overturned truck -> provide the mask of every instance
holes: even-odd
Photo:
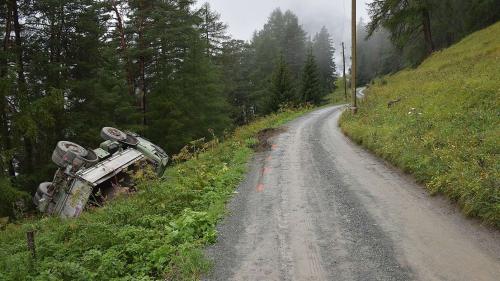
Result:
[[[161,176],[165,170],[168,162],[168,155],[158,146],[132,132],[123,132],[115,128],[106,127],[101,130],[101,136],[104,140],[97,149],[89,150],[75,143],[64,141],[59,141],[52,155],[52,160],[58,167],[52,182],[45,182],[40,184],[32,200],[40,212],[64,218],[78,217],[88,205],[100,206],[104,201],[111,199],[125,189],[129,189],[134,186],[133,175],[137,171],[146,169],[153,170],[156,175]]]

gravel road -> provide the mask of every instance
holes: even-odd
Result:
[[[218,228],[220,234],[217,243],[207,250],[207,255],[215,261],[214,271],[205,280],[437,280],[500,280],[500,233],[480,225],[477,221],[465,218],[455,207],[442,197],[432,197],[413,180],[351,142],[342,134],[337,124],[343,107],[337,106],[316,111],[289,123],[281,134],[272,138],[272,150],[256,154],[249,166],[249,172],[229,206],[231,212]]]

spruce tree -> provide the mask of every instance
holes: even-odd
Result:
[[[277,111],[280,107],[280,106],[294,102],[296,98],[296,92],[288,66],[286,62],[283,54],[281,54],[276,64],[275,69],[272,76],[271,87],[271,98],[270,109],[273,111]]]
[[[298,18],[295,14],[290,11],[286,11],[283,17],[284,23],[285,28],[281,45],[282,50],[283,50],[286,62],[290,69],[293,78],[298,79],[305,62],[306,58],[306,33],[303,29],[299,22]]]
[[[220,54],[222,47],[223,43],[229,39],[229,37],[226,33],[227,29],[227,25],[221,21],[219,14],[211,10],[210,4],[207,2],[199,9],[198,14],[201,20],[199,27],[200,31],[202,37],[205,42],[206,53],[209,57]]]
[[[334,85],[336,78],[336,66],[334,62],[334,52],[333,43],[330,35],[326,27],[322,27],[321,31],[315,35],[313,40],[312,47],[312,51],[317,63],[318,69],[321,85],[321,93],[323,96],[331,93],[334,89]]]
[[[307,57],[305,65],[303,71],[302,78],[301,101],[307,103],[312,103],[316,105],[320,104],[323,96],[322,93],[321,81],[320,80],[318,68],[315,58],[311,50],[310,50]]]
[[[269,78],[275,69],[275,62],[282,54],[285,63],[286,63],[292,80],[297,81],[299,80],[305,60],[306,52],[306,34],[299,22],[297,16],[288,10],[284,14],[280,9],[276,9],[271,14],[268,21],[264,26],[262,30],[256,32],[251,43],[254,53],[250,62],[254,70],[248,75],[253,85],[251,93],[252,99],[257,105],[257,107],[261,109],[259,113],[269,113],[264,110],[263,103],[267,102],[267,93],[272,89],[272,84]]]

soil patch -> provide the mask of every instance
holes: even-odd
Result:
[[[280,134],[286,131],[286,128],[282,127],[278,127],[280,128],[267,128],[262,130],[258,132],[257,136],[258,142],[254,147],[254,150],[258,152],[269,151],[270,151],[272,147],[272,143],[270,140],[271,138]]]

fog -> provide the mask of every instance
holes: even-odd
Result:
[[[261,28],[266,22],[270,14],[274,9],[279,7],[284,11],[288,9],[294,12],[299,18],[304,29],[312,36],[319,31],[322,26],[326,26],[332,36],[335,45],[336,53],[336,62],[339,67],[341,60],[341,42],[344,41],[347,49],[346,55],[350,55],[350,44],[351,4],[351,0],[244,0],[208,0],[206,1],[199,1],[198,6],[205,2],[210,3],[211,7],[220,14],[223,22],[227,23],[229,27],[228,31],[235,39],[250,40],[254,31]],[[357,17],[367,20],[368,16],[366,5],[371,0],[357,0]]]

